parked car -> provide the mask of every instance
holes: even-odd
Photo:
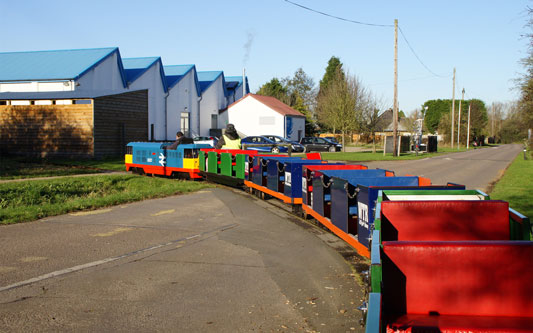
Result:
[[[295,152],[303,152],[304,150],[304,146],[299,143],[298,142],[289,140],[289,139],[274,135],[262,135],[265,137],[279,144],[291,144],[292,146],[292,151]]]
[[[318,137],[305,137],[300,140],[300,144],[304,146],[306,152],[315,151],[326,151],[333,152],[342,150],[342,145],[331,141],[327,139]]]
[[[334,143],[339,144],[339,141],[335,138],[337,137],[332,136],[328,136],[326,137],[322,137]]]
[[[246,147],[246,149],[261,151],[266,152],[278,153],[283,152],[283,153],[288,152],[288,148],[286,147],[279,146],[273,141],[263,136],[249,136],[241,139],[241,145],[248,144],[260,144],[265,146],[256,147],[252,146]]]
[[[194,137],[193,140],[195,144],[208,144],[212,146],[213,147],[217,144],[218,140],[218,138],[213,136],[200,136],[198,137]]]

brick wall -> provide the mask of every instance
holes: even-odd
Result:
[[[105,156],[117,156],[125,153],[125,145],[130,142],[135,141],[147,141],[148,137],[148,90],[142,90],[140,91],[131,92],[115,95],[102,97],[94,99],[94,153],[96,157]]]
[[[66,156],[76,155],[93,156],[93,105],[86,104],[78,105],[47,105],[9,106],[0,106],[0,153],[6,153],[16,155],[39,155],[44,157],[53,155]]]

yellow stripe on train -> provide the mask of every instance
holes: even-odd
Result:
[[[183,168],[186,169],[199,169],[199,159],[197,158],[184,158],[183,161]]]
[[[133,159],[132,158],[132,154],[125,154],[125,163],[127,164],[131,164]]]

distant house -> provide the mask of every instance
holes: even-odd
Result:
[[[247,136],[254,135],[276,135],[284,137],[294,141],[298,141],[305,136],[305,116],[301,113],[285,104],[273,97],[253,94],[247,94],[245,97],[230,105],[227,111],[227,121],[234,124],[237,130]]]
[[[243,76],[225,76],[225,82],[227,94],[228,104],[229,105],[238,100],[250,92],[249,89],[248,80],[247,76],[245,79],[246,81],[243,89]],[[244,89],[244,94],[243,92]]]
[[[198,71],[198,79],[201,91],[200,114],[200,122],[199,135],[203,136],[214,135],[220,135],[220,130],[223,125],[219,120],[219,114],[227,109],[227,93],[223,71]]]
[[[144,89],[148,90],[148,131],[150,140],[169,140],[174,139],[175,134],[168,137],[166,127],[167,127],[166,118],[166,104],[165,100],[168,92],[165,75],[163,69],[162,61],[160,57],[145,57],[141,58],[123,58],[122,60],[129,89],[132,90],[139,90]]]
[[[123,153],[125,144],[130,141],[146,140],[148,125],[148,97],[147,90],[128,90],[127,79],[118,47],[95,49],[0,53],[0,149],[3,153],[74,156],[96,156],[115,155]]]
[[[167,99],[167,137],[174,138],[177,131],[181,131],[187,136],[198,136],[200,132],[200,127],[199,116],[201,92],[195,65],[174,65],[170,66],[164,66],[165,75],[169,92]]]

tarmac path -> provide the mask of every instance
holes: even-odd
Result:
[[[450,182],[466,185],[467,189],[478,189],[484,191],[488,191],[491,184],[502,176],[507,167],[522,150],[523,146],[519,144],[508,144],[494,147],[470,150],[466,152],[461,152],[443,155],[435,157],[417,160],[387,161],[360,162],[370,168],[382,168],[394,171],[398,177],[406,174],[415,175],[430,178],[433,185],[441,185]]]
[[[38,221],[0,227],[0,332],[40,331],[103,331],[232,332],[311,331],[332,332],[361,331],[359,307],[363,296],[352,267],[338,251],[346,247],[338,238],[291,215],[287,212],[240,191],[223,188],[215,188],[190,194],[140,202],[93,211],[46,218]]]
[[[286,211],[239,191],[222,188],[215,188],[190,194],[134,203],[93,211],[46,218],[38,221],[0,227],[0,332],[37,331],[160,331],[183,332],[315,331],[328,332],[362,331],[358,323],[361,315],[356,309],[364,298],[353,267],[341,254],[352,253],[338,238],[291,215]],[[394,170],[398,176],[407,173],[431,178],[434,185],[454,182],[484,190],[497,178],[522,149],[521,145],[505,145],[413,161],[369,162],[362,164]]]

